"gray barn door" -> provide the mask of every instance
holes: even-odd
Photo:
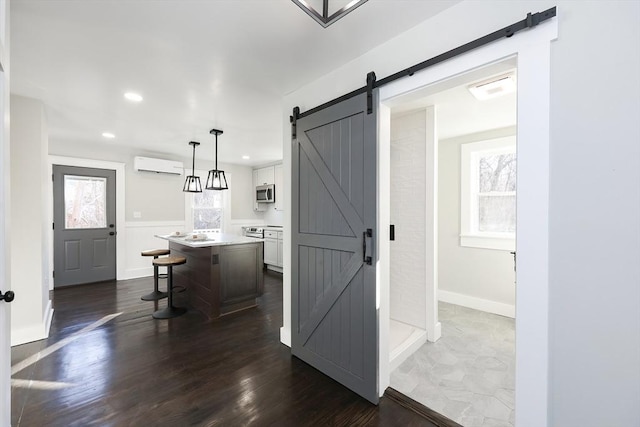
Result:
[[[115,171],[109,170],[53,165],[54,207],[54,286],[58,287],[116,279],[116,240],[115,217]]]
[[[366,93],[349,99],[297,120],[292,154],[292,354],[374,403],[378,403],[377,376],[378,334],[376,302],[376,254],[373,250],[376,237],[376,145],[377,135],[376,112],[367,115]],[[368,264],[364,257],[372,257]]]

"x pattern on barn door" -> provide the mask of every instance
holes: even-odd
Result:
[[[365,96],[358,96],[298,120],[297,125],[297,137],[294,141],[293,218],[294,258],[292,268],[294,283],[293,289],[294,323],[292,350],[294,354],[373,402],[377,402],[377,315],[375,305],[375,267],[363,262],[366,241],[365,230],[374,228],[376,219],[375,172],[375,114],[367,114]]]

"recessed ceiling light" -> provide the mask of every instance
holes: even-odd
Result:
[[[134,102],[141,102],[143,99],[143,97],[139,94],[132,92],[128,92],[124,94],[124,97],[128,100]]]
[[[107,132],[103,132],[102,135],[105,138],[111,139],[115,138],[115,135],[113,133]]]
[[[250,156],[246,155],[244,155],[243,154],[242,159],[246,160],[250,159]]]
[[[508,74],[491,78],[474,84],[469,86],[468,89],[478,100],[484,100],[494,98],[514,92],[516,89],[515,79],[513,74]]]

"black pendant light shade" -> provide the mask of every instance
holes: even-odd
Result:
[[[208,190],[227,190],[228,186],[224,171],[218,170],[217,161],[217,136],[223,133],[223,130],[211,129],[210,134],[215,134],[215,168],[209,171],[205,187]]]
[[[199,176],[195,176],[195,151],[196,147],[201,144],[198,142],[192,141],[188,144],[193,146],[192,174],[192,175],[187,176],[183,188],[183,192],[187,192],[198,193],[202,192],[202,188]]]

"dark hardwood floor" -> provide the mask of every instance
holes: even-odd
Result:
[[[20,370],[13,374],[12,401],[12,426],[244,426],[248,425],[263,426],[436,426],[388,397],[376,407],[291,355],[289,348],[279,343],[279,328],[282,323],[282,279],[278,273],[266,272],[265,277],[265,294],[260,298],[258,307],[211,321],[192,309],[181,317],[169,320],[156,320],[151,317],[157,303],[141,301],[139,297],[153,289],[151,278],[78,286],[54,291],[53,298],[55,312],[49,339],[12,348],[12,365]],[[103,317],[116,313],[123,313],[92,330],[85,329]],[[47,349],[56,350],[37,359],[34,355]],[[175,301],[178,306],[182,302],[179,295]]]

